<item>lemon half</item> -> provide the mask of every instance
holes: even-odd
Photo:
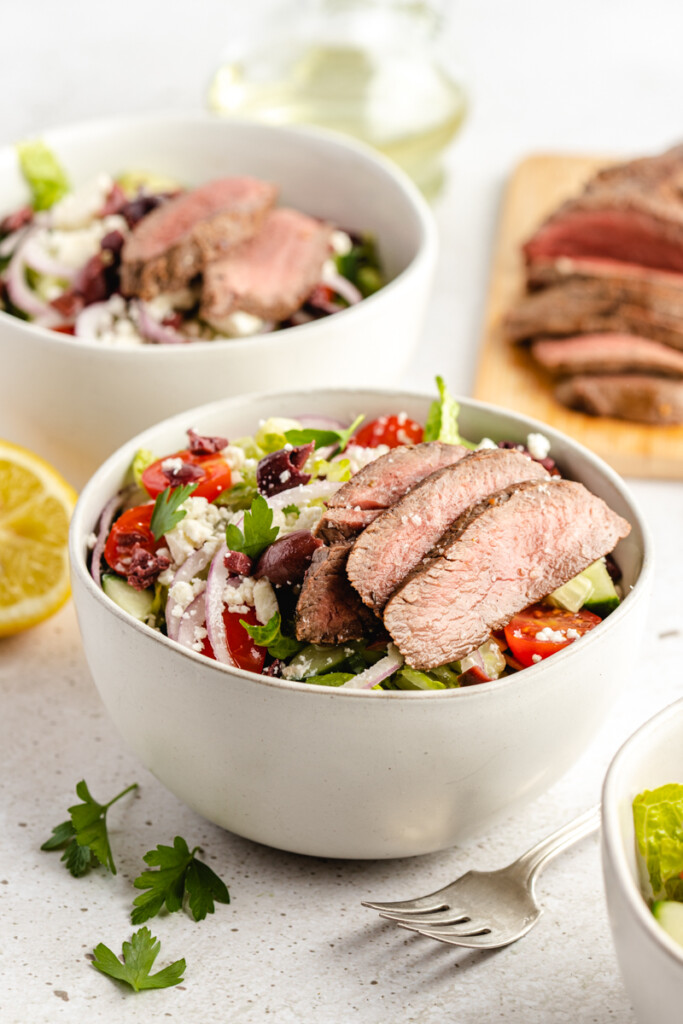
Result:
[[[0,636],[16,633],[42,621],[58,610],[69,597],[68,529],[77,494],[55,469],[34,453],[0,439]]]

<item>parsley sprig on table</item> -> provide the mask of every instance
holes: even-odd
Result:
[[[336,454],[344,451],[350,440],[365,416],[361,413],[347,429],[343,430],[306,428],[307,429],[293,429],[286,431],[284,435],[288,443],[297,446],[313,442],[317,448],[333,445],[337,447]]]
[[[131,919],[134,925],[140,924],[157,915],[164,905],[169,912],[179,911],[186,896],[189,908],[195,921],[203,920],[208,913],[214,913],[216,902],[228,904],[230,900],[228,889],[212,869],[195,857],[196,852],[202,852],[199,846],[190,850],[186,841],[177,835],[172,846],[160,845],[145,854],[143,859],[149,866],[158,870],[145,870],[132,882],[136,888],[148,890],[135,898]]]
[[[160,950],[160,943],[147,927],[142,927],[132,935],[130,942],[124,941],[122,945],[123,962],[102,942],[95,947],[92,967],[106,975],[129,985],[137,992],[146,989],[157,989],[178,985],[183,979],[183,974],[186,968],[185,958],[176,961],[154,974],[150,973]]]
[[[150,529],[155,539],[159,540],[162,536],[174,527],[186,516],[187,512],[179,507],[196,489],[198,485],[195,483],[175,488],[168,487],[156,497],[150,525]]]
[[[99,862],[115,875],[116,869],[110,845],[106,821],[107,810],[116,802],[129,792],[137,787],[137,782],[127,787],[105,804],[101,804],[92,797],[84,779],[76,785],[76,792],[83,802],[68,807],[70,819],[56,826],[53,830],[52,836],[40,847],[44,850],[64,849],[61,859],[74,877],[80,877]]]
[[[235,524],[229,524],[226,528],[226,543],[229,549],[233,551],[242,552],[252,559],[256,559],[276,538],[279,532],[279,527],[273,525],[273,511],[262,495],[258,495],[252,500],[250,509],[245,511],[242,531]]]

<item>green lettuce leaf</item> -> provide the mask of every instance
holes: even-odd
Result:
[[[650,791],[644,791],[633,800],[634,825],[638,848],[646,863],[654,898],[659,898],[664,891],[669,899],[681,899],[683,887],[680,876],[683,871],[683,785],[669,784]]]
[[[440,397],[432,403],[426,420],[423,441],[439,441],[451,444],[460,444],[473,449],[477,446],[462,438],[459,432],[458,421],[460,406],[449,392],[442,377],[436,376],[436,382]]]
[[[32,205],[35,210],[47,210],[70,191],[70,185],[65,172],[53,152],[41,140],[35,139],[18,143],[16,147],[21,171],[32,193]]]

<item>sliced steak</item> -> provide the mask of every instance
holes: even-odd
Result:
[[[351,540],[369,525],[383,513],[383,509],[363,509],[352,507],[354,508],[327,508],[315,529],[315,535],[321,538],[327,545]]]
[[[489,495],[520,481],[549,478],[549,474],[541,465],[522,452],[499,448],[474,451],[455,464],[431,474],[365,529],[353,546],[347,562],[347,576],[367,606],[379,613],[397,586],[434,546],[450,525],[470,507]]]
[[[559,376],[577,374],[608,374],[634,372],[679,378],[683,378],[683,353],[659,342],[629,334],[607,333],[582,335],[560,339],[536,339],[531,346],[531,354],[536,362],[551,373]]]
[[[306,573],[296,608],[295,625],[297,639],[319,644],[340,644],[351,640],[367,638],[382,632],[381,621],[363,603],[348,581],[345,569],[351,544],[337,544],[330,547],[319,547],[313,554],[311,563]]]
[[[596,257],[623,261],[679,272],[683,272],[683,147],[679,146],[663,154],[618,165],[600,172],[589,181],[581,195],[562,205],[540,228],[523,248],[528,262],[561,256],[578,257]]]
[[[628,283],[605,279],[570,278],[563,282],[524,296],[505,318],[505,330],[511,339],[519,341],[536,337],[576,335],[582,333],[627,333],[649,338],[683,350],[683,290],[651,285],[647,282],[636,280]]]
[[[277,186],[247,176],[216,180],[180,195],[152,211],[136,225],[122,249],[121,288],[124,295],[135,295],[147,300],[160,293],[178,290],[201,272],[208,261],[220,258],[233,246],[256,233],[277,197]]]
[[[588,257],[575,258],[563,256],[556,258],[540,258],[527,267],[527,285],[531,290],[563,282],[572,277],[593,279],[598,278],[615,280],[621,283],[627,283],[637,280],[650,284],[683,290],[683,273],[677,273],[616,260]]]
[[[321,278],[323,264],[330,251],[331,226],[294,210],[281,208],[270,211],[257,234],[205,268],[203,283],[201,314],[204,319],[213,324],[219,323],[237,309],[273,322],[287,319],[300,308]]]
[[[494,630],[504,626],[512,616],[548,594],[614,548],[618,540],[630,533],[630,524],[579,483],[556,478],[543,481],[522,483],[490,496],[472,508],[451,526],[429,555],[395,592],[384,609],[384,624],[409,665],[424,670],[461,659],[482,644]]]
[[[557,400],[568,407],[596,416],[609,416],[619,419],[656,425],[670,425],[683,423],[683,380],[676,380],[642,374],[580,375],[569,377],[557,385],[555,392]]]
[[[405,494],[416,484],[435,471],[458,461],[468,454],[468,449],[463,446],[434,441],[397,447],[366,465],[338,490],[327,503],[329,508],[386,509]]]

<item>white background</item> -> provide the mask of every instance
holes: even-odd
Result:
[[[72,608],[24,636],[0,642],[0,751],[3,755],[0,842],[0,1020],[4,1022],[83,1021],[146,1021],[165,1017],[194,1022],[362,1022],[366,1024],[473,1022],[634,1024],[614,959],[604,906],[597,842],[589,839],[549,868],[539,888],[546,912],[538,927],[520,943],[496,955],[468,954],[398,933],[358,906],[362,897],[390,898],[438,886],[470,865],[496,867],[597,799],[605,767],[621,740],[641,721],[682,694],[683,626],[680,580],[683,564],[683,489],[680,484],[631,481],[656,537],[658,569],[645,645],[631,683],[607,726],[578,765],[543,798],[492,834],[443,854],[392,864],[351,864],[311,860],[267,850],[221,832],[182,807],[128,755],[104,715],[84,663]],[[456,391],[471,389],[492,242],[503,184],[518,158],[538,149],[640,155],[683,139],[683,5],[675,1],[576,0],[562,5],[540,0],[465,0],[448,6],[455,47],[467,70],[472,103],[467,125],[448,156],[449,184],[436,206],[442,248],[435,293],[419,358],[407,379],[425,389],[440,370]],[[224,42],[234,33],[269,16],[270,2],[252,0],[241,14],[230,0],[98,3],[5,1],[0,11],[2,28],[0,144],[64,122],[109,113],[200,107]],[[180,915],[157,923],[162,939],[161,963],[185,955],[188,967],[184,989],[128,996],[89,968],[84,956],[100,940],[118,949],[129,933],[127,879],[138,872],[140,852],[179,833],[204,846],[209,860],[229,884],[234,902],[198,926]],[[53,857],[36,850],[72,800],[74,785],[83,775],[102,798],[137,778],[142,792],[116,817],[121,873],[115,880],[98,874],[76,883]]]

